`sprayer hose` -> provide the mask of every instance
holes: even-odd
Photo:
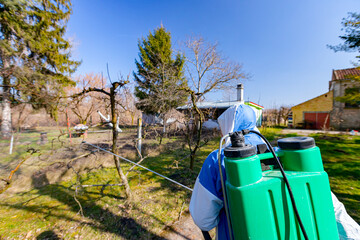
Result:
[[[222,170],[221,157],[222,143],[228,136],[229,138],[229,134],[225,134],[221,139],[219,144],[218,159],[219,170],[222,188],[223,195],[224,201],[224,207],[228,225],[229,236],[230,240],[233,240],[232,226],[230,216],[229,209],[227,203],[227,198],[225,184],[223,175]]]

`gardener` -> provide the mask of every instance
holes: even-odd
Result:
[[[193,219],[200,229],[204,231],[209,231],[215,227],[217,239],[222,240],[230,239],[226,216],[224,209],[222,187],[220,178],[219,167],[217,158],[218,150],[215,150],[207,157],[197,179],[194,187],[189,209]],[[256,118],[255,113],[251,107],[246,105],[235,105],[224,112],[218,119],[222,135],[241,130],[246,129],[258,131],[256,127]],[[351,240],[356,239],[360,239],[360,226],[347,214],[343,204],[338,201],[336,197],[332,194],[336,219],[338,227],[340,240],[347,239]],[[255,134],[251,133],[244,136],[246,144],[250,144],[254,146],[265,143]],[[224,175],[224,182],[226,179],[224,161],[224,155],[222,150],[221,157],[222,172]],[[231,142],[228,139],[224,147],[226,147]]]

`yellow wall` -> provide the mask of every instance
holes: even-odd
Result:
[[[303,112],[328,112],[332,110],[333,108],[333,91],[330,91],[326,93],[314,98],[302,103],[292,107],[293,117],[293,125],[296,127],[299,123],[303,123],[304,121],[303,116],[304,116]]]

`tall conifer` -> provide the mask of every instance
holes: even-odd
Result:
[[[185,94],[181,91],[187,84],[183,74],[184,57],[180,54],[173,55],[170,32],[167,32],[163,26],[159,28],[155,29],[154,33],[150,33],[146,39],[144,38],[138,43],[139,51],[139,61],[135,60],[137,68],[137,73],[133,73],[137,85],[135,88],[135,94],[138,100],[137,104],[137,108],[148,114],[159,114],[163,116],[170,110],[180,105],[184,104],[187,98]]]
[[[63,87],[74,83],[70,78],[70,74],[74,72],[80,63],[71,59],[70,51],[71,47],[69,41],[64,38],[67,22],[71,13],[71,4],[70,0],[35,0],[31,1],[19,0],[0,0],[0,64],[1,66],[0,75],[2,83],[2,121],[1,132],[3,136],[9,136],[11,129],[11,104],[18,103],[23,101],[32,103],[35,108],[45,107],[48,112],[54,116],[56,115],[56,103],[59,96],[63,91]]]

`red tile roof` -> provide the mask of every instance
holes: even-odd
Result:
[[[340,80],[347,79],[351,76],[360,76],[360,68],[349,68],[347,69],[333,70],[333,73],[332,80]]]

